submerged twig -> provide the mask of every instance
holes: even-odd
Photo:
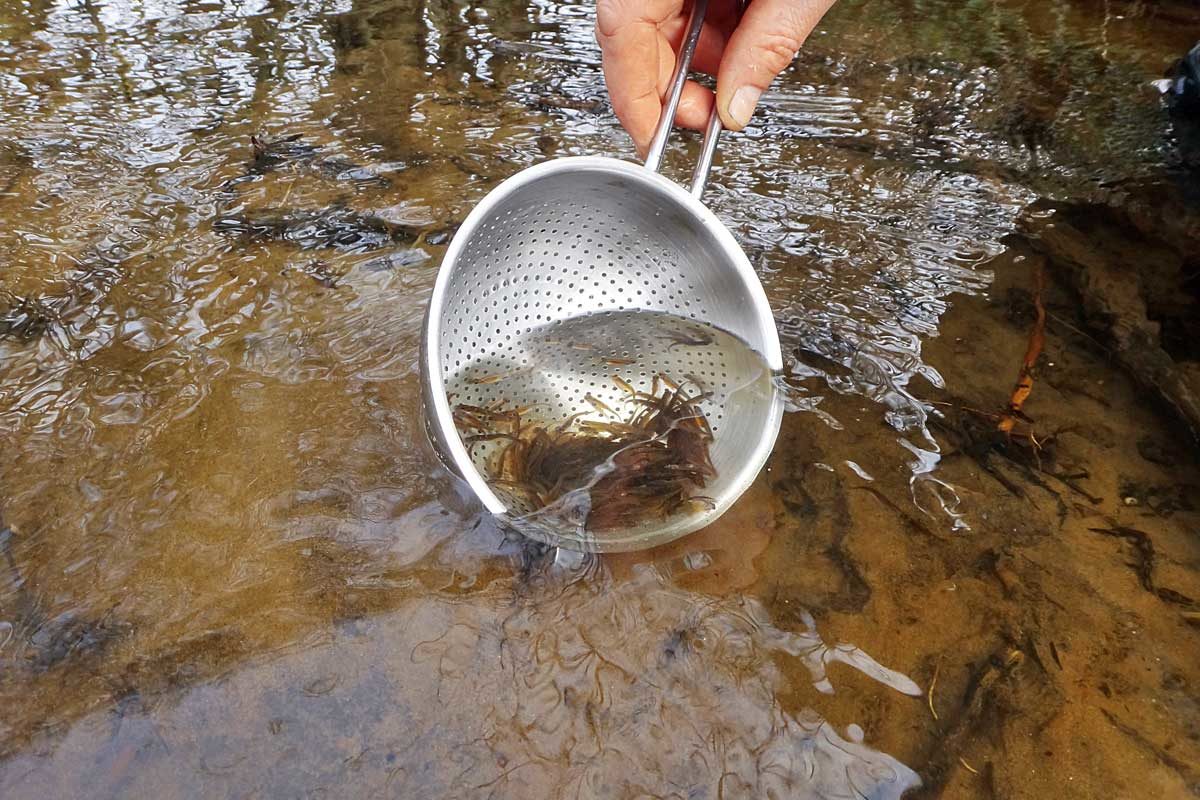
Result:
[[[941,660],[940,656],[935,666],[935,670],[927,693],[927,698],[928,706],[935,721],[940,719],[935,709],[933,699],[933,695],[940,671]]]
[[[1016,424],[1018,418],[1024,419],[1022,408],[1033,389],[1033,370],[1044,344],[1044,335],[1046,315],[1042,300],[1044,284],[1044,273],[1041,260],[1037,259],[1033,263],[1034,290],[1033,297],[1036,312],[1036,316],[1018,378],[1005,413],[1001,417],[997,425],[998,430],[1005,433],[1010,433]]]

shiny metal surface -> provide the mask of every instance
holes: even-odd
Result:
[[[715,105],[708,118],[701,147],[693,173],[689,190],[690,194],[698,200],[703,195],[719,139],[723,129],[721,120]]]
[[[710,122],[689,193],[657,173],[708,4],[699,0],[693,7],[664,111],[644,167],[602,157],[563,158],[527,169],[503,182],[472,211],[453,239],[442,264],[426,316],[422,357],[423,391],[430,437],[447,463],[464,480],[489,511],[510,520],[522,517],[519,528],[532,537],[589,550],[632,549],[677,538],[717,518],[747,489],[768,455],[778,432],[781,403],[773,391],[758,392],[754,401],[736,405],[739,425],[713,425],[713,451],[720,477],[707,491],[713,506],[710,512],[641,526],[638,531],[602,542],[536,521],[511,495],[490,485],[455,428],[448,393],[484,404],[493,401],[554,408],[559,421],[593,410],[584,398],[596,385],[572,360],[571,347],[549,327],[580,320],[590,327],[595,314],[635,311],[659,312],[681,321],[696,320],[730,334],[761,359],[758,373],[781,369],[782,359],[775,323],[764,290],[738,243],[699,199],[721,127]],[[669,335],[630,328],[633,360],[658,364],[654,369],[678,377],[696,372],[692,348],[673,350]],[[722,415],[737,389],[751,382],[753,367],[720,379],[704,409],[711,422]],[[479,383],[480,370],[500,367],[539,376],[517,403],[510,388]],[[648,391],[653,372],[642,372],[634,384]]]
[[[734,335],[760,356],[767,371],[781,368],[781,352],[770,308],[757,276],[733,237],[706,207],[674,183],[640,166],[608,158],[582,157],[555,160],[524,171],[501,184],[471,213],[451,243],[437,279],[426,319],[423,355],[423,379],[430,434],[441,455],[494,515],[511,515],[518,511],[487,482],[456,431],[447,393],[467,381],[473,371],[520,351],[529,338],[547,338],[546,327],[604,312],[642,310],[700,321]],[[778,406],[774,400],[757,408],[758,424],[748,422],[738,436],[726,438],[723,429],[715,431],[714,452],[720,453],[731,480],[722,480],[712,496],[718,511],[726,509],[749,485],[773,443],[778,423]],[[533,365],[540,375],[561,370],[552,352],[540,347]],[[659,338],[656,353],[638,352],[638,359],[677,357],[668,338]],[[561,405],[562,415],[590,410],[576,391],[573,405]],[[644,531],[645,541],[662,541],[656,532]],[[570,360],[570,348],[562,345],[558,358]],[[751,472],[734,465],[757,462]]]
[[[687,25],[687,31],[682,41],[676,64],[661,113],[644,162],[646,168],[657,172],[662,161],[694,53],[699,40],[707,7],[707,0],[694,0]]]
[[[712,507],[701,502],[670,516],[618,530],[592,531],[585,524],[594,499],[586,488],[541,510],[519,488],[496,482],[491,488],[504,503],[511,526],[539,540],[593,552],[636,549],[667,541],[708,524],[722,514],[752,482],[768,456],[780,424],[782,401],[763,358],[735,337],[680,315],[611,310],[559,319],[503,341],[455,369],[447,369],[447,395],[475,407],[528,408],[523,417],[556,426],[580,413],[599,421],[611,421],[612,414],[628,414],[635,407],[625,386],[650,395],[662,376],[674,378],[688,395],[701,397],[696,404],[714,434],[710,455],[717,474],[696,494],[714,498]],[[479,441],[469,450],[474,466],[485,476],[506,440]],[[491,335],[484,327],[472,344]]]

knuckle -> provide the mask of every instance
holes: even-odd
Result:
[[[615,16],[616,4],[613,0],[598,0],[596,7],[595,27],[598,33],[611,34]]]
[[[638,19],[636,5],[628,0],[598,0],[596,8],[596,29],[598,37],[606,38],[616,35],[624,26]]]
[[[758,64],[774,73],[780,72],[790,64],[798,52],[802,43],[799,37],[789,32],[772,32],[764,35],[756,40],[751,48],[751,55],[754,63]]]

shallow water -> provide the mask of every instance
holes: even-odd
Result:
[[[790,412],[766,470],[727,515],[706,529],[655,551],[579,559],[509,537],[465,502],[424,443],[417,368],[421,317],[449,231],[495,183],[525,166],[563,154],[632,155],[606,104],[588,4],[80,2],[0,4],[0,514],[0,796],[691,797],[1186,797],[1200,792],[1196,603],[1200,590],[1195,446],[1185,427],[1092,324],[1096,316],[1055,262],[1088,263],[1090,245],[1114,257],[1112,286],[1138,285],[1170,355],[1194,366],[1186,292],[1158,292],[1150,277],[1171,266],[1194,294],[1194,214],[1179,132],[1145,86],[1196,39],[1200,17],[1183,2],[842,2],[771,93],[751,130],[724,137],[706,200],[740,240],[763,279],[784,339]],[[1004,445],[991,436],[1020,368],[1038,298],[1050,322],[1020,436]],[[666,161],[669,175],[686,175],[695,136]]]

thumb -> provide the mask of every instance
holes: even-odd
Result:
[[[761,95],[777,75],[791,63],[800,47],[824,14],[833,4],[834,0],[752,0],[726,45],[717,76],[717,106],[725,128],[739,130],[748,123]]]

